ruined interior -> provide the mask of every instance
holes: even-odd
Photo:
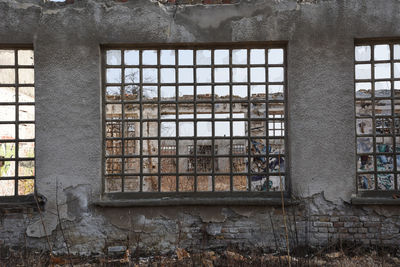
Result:
[[[341,240],[353,241],[366,245],[381,244],[394,247],[400,244],[399,224],[400,146],[400,1],[388,0],[378,4],[372,0],[241,0],[229,1],[85,0],[63,1],[23,0],[0,0],[0,158],[0,246],[50,249],[58,254],[69,252],[82,255],[107,253],[110,248],[129,247],[148,253],[171,253],[178,247],[190,250],[227,247],[233,244],[244,249],[275,250],[278,241],[281,249],[303,245],[318,246]]]

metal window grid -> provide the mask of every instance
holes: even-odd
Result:
[[[10,155],[0,155],[0,181],[14,181],[14,193],[0,196],[1,201],[5,201],[22,199],[24,195],[34,193],[36,187],[35,180],[35,137],[34,130],[35,124],[34,113],[35,101],[28,101],[20,96],[24,93],[22,88],[31,88],[35,94],[35,84],[30,82],[22,81],[20,70],[34,70],[34,65],[20,63],[20,59],[23,60],[23,56],[19,57],[19,53],[28,51],[33,53],[33,47],[28,45],[8,45],[6,46],[0,46],[0,52],[13,51],[14,57],[14,64],[4,64],[0,63],[0,70],[13,70],[14,76],[14,83],[0,83],[0,108],[8,108],[12,107],[15,111],[14,119],[8,121],[7,114],[0,114],[0,127],[8,127],[14,124],[14,132],[13,136],[0,136],[0,148],[3,147],[6,152],[6,146],[11,145],[15,151]],[[23,108],[29,109],[29,107],[33,107],[33,120],[28,117],[23,120],[20,116],[20,112],[24,113],[29,112]],[[10,101],[3,99],[7,90],[14,90],[14,100]],[[21,150],[23,145],[31,146],[31,152],[34,156],[25,155]],[[26,127],[33,126],[33,135],[23,137],[26,133]],[[5,169],[8,165],[9,172],[13,168],[12,175],[8,175]],[[23,173],[28,169],[32,169],[32,174]]]
[[[400,67],[400,57],[394,57],[394,48],[400,45],[400,40],[382,38],[378,39],[355,40],[355,50],[364,46],[367,52],[369,48],[369,60],[359,60],[355,59],[355,72],[357,72],[357,66],[361,65],[370,67],[369,74],[369,78],[359,78],[355,74],[355,86],[354,90],[355,106],[355,126],[357,163],[356,166],[356,185],[358,194],[362,196],[373,197],[385,195],[390,195],[399,191],[400,167],[400,113],[399,109],[400,99],[400,76],[395,75],[395,68]],[[387,45],[389,48],[389,58],[384,60],[375,58],[375,50],[377,45]],[[390,74],[386,77],[376,77],[376,73],[381,72],[377,68],[382,65],[378,64],[389,64],[389,69],[383,73]],[[384,84],[389,87],[385,89],[379,88]]]
[[[215,196],[221,193],[232,193],[236,191],[234,184],[236,178],[245,177],[246,181],[245,189],[239,190],[247,194],[272,193],[270,177],[284,179],[285,195],[289,188],[288,171],[284,169],[283,162],[287,160],[287,127],[283,127],[287,120],[286,107],[287,86],[286,79],[286,43],[221,44],[200,45],[196,44],[119,46],[109,45],[102,46],[103,84],[103,126],[104,144],[110,141],[119,140],[123,143],[133,141],[139,146],[135,154],[127,153],[123,145],[120,155],[111,155],[104,146],[103,190],[109,196],[120,197],[145,195],[157,197],[164,194],[175,193],[182,195],[187,191],[198,194],[211,194]],[[136,134],[128,137],[120,130],[120,136],[109,135],[110,127],[115,124],[123,130],[128,122],[136,125]],[[276,64],[268,64],[268,49],[281,49],[283,53],[283,62]],[[250,53],[252,49],[264,50],[265,59],[263,64],[254,64],[250,62]],[[270,68],[283,68],[283,81],[276,82],[270,81],[268,76]],[[192,65],[180,65],[179,55],[182,50],[193,51]],[[174,82],[163,83],[160,79],[161,70],[165,68],[174,69]],[[230,58],[225,64],[217,65],[215,59],[215,50],[227,50]],[[210,64],[197,65],[197,50],[210,51]],[[162,65],[160,61],[161,53],[166,50],[174,51],[174,64]],[[242,64],[233,64],[231,54],[236,50],[246,51],[246,62]],[[229,136],[216,136],[216,126],[218,122],[229,123]],[[216,82],[216,68],[224,68],[229,70],[229,81]],[[248,76],[246,81],[233,81],[233,68],[243,68]],[[180,82],[180,69],[193,69],[193,81]],[[179,123],[191,123],[193,132],[192,136],[181,136]],[[252,68],[262,69],[266,81],[251,81]],[[243,136],[234,136],[233,126],[239,122],[245,124],[246,132]],[[211,136],[202,136],[198,134],[202,122],[211,124]],[[155,50],[156,64],[144,64],[144,53]],[[138,64],[128,65],[124,56],[132,51],[138,54]],[[282,86],[281,98],[269,97],[269,86]],[[208,81],[197,82],[198,69],[210,69]],[[282,109],[282,116],[268,116],[268,105],[274,105]],[[265,134],[253,136],[251,126],[256,123],[264,125]],[[269,135],[268,126],[270,122],[281,126],[282,134]],[[112,50],[121,56],[117,63],[107,64],[107,54]],[[175,92],[171,98],[162,98],[161,88],[165,86],[173,87]],[[107,74],[110,69],[118,70],[120,77],[118,82],[109,82]],[[240,98],[233,95],[234,86],[246,86],[246,96]],[[138,161],[136,172],[132,173],[126,172],[126,160]],[[172,124],[173,136],[162,136],[162,123]],[[228,105],[227,118],[218,118],[218,105]],[[200,180],[207,176],[211,181],[209,189],[205,190],[198,188]],[[189,86],[193,88],[192,96],[179,96],[181,86]],[[229,91],[226,97],[217,97],[216,92],[218,86],[227,86]],[[267,186],[260,192],[252,183],[261,177]],[[253,94],[251,88],[256,85],[265,86],[266,90],[265,94]],[[240,105],[248,116],[236,118],[233,110]],[[283,145],[281,149],[272,152],[269,144],[270,139]],[[217,160],[228,159],[228,171],[222,172]],[[144,78],[144,71],[151,69],[157,78],[153,81]],[[229,148],[224,154],[215,149],[221,141],[226,143]],[[135,178],[135,190],[126,188],[126,178]],[[172,180],[173,188],[168,190],[163,189],[163,178]],[[120,107],[120,114],[107,114],[112,104]],[[216,189],[217,179],[225,181],[228,186],[223,190]],[[212,91],[208,94],[196,94],[202,86],[209,86]],[[181,182],[190,180],[191,190],[182,190]],[[264,109],[263,114],[255,116],[250,115],[254,108]],[[206,157],[201,151],[204,146],[214,147]],[[264,166],[263,171],[254,171],[251,166],[260,163]],[[200,116],[203,107],[208,107],[209,118]],[[278,168],[271,169],[271,159],[279,159]],[[114,95],[107,94],[110,87],[118,88],[119,92]],[[135,77],[125,75],[128,70],[136,69],[137,73]],[[155,144],[152,155],[146,147],[151,141]],[[191,109],[191,116],[181,117],[187,107]],[[128,104],[137,115],[126,114]],[[115,181],[118,185],[110,190],[108,181]],[[184,170],[179,166],[182,159],[187,161]],[[150,91],[151,99],[144,88],[152,88],[156,93]],[[167,173],[163,166],[167,161],[169,167]],[[166,153],[168,145],[176,148]],[[154,184],[153,190],[148,190],[148,184]],[[249,148],[236,151],[238,146]],[[153,136],[148,129],[157,130]],[[206,169],[203,165],[204,160],[208,162]],[[146,112],[152,108],[155,112]],[[239,163],[246,166],[237,167]]]

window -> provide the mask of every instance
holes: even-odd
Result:
[[[358,191],[367,194],[370,192],[399,190],[400,149],[400,42],[363,42],[356,43],[355,50],[355,99],[357,158],[357,177]]]
[[[215,46],[177,45],[146,47],[139,46],[125,47],[103,47],[104,95],[103,101],[104,135],[104,193],[133,192],[139,193],[156,192],[160,193],[181,192],[267,192],[285,190],[285,134],[285,44],[220,45]]]
[[[35,168],[35,112],[34,67],[33,50],[29,48],[0,48],[0,197],[13,197],[31,194],[34,190]]]

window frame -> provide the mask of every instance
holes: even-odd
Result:
[[[15,180],[14,195],[10,196],[0,196],[0,205],[11,206],[14,204],[19,205],[32,204],[37,193],[36,164],[37,164],[36,155],[36,92],[35,65],[36,67],[34,46],[31,44],[0,44],[0,50],[14,50],[14,66],[10,65],[0,66],[0,68],[11,68],[15,69],[15,82],[11,84],[7,84],[5,85],[15,87],[15,98],[13,102],[0,102],[0,106],[9,105],[14,105],[16,110],[15,120],[11,121],[3,121],[2,124],[4,123],[15,124],[15,138],[10,141],[4,140],[0,140],[0,141],[5,143],[12,142],[16,143],[14,162],[15,160],[15,175],[12,177],[0,178],[4,180]],[[30,105],[34,106],[34,120],[22,121],[34,125],[34,138],[25,139],[19,138],[18,134],[19,132],[18,126],[20,122],[19,117],[19,106]],[[21,84],[18,80],[18,70],[22,68],[33,69],[34,73],[34,80],[33,84]],[[20,158],[19,155],[19,148],[18,146],[19,142],[34,142],[34,157]],[[34,161],[34,176],[19,176],[18,163],[21,161],[26,161],[30,160]],[[34,61],[33,65],[18,65],[18,50],[33,50]],[[28,102],[24,103],[19,101],[19,87],[29,87],[34,87],[34,94],[35,98],[33,102]],[[18,180],[30,179],[34,181],[33,192],[26,195],[18,195]]]
[[[288,83],[287,79],[288,73],[288,66],[287,62],[288,50],[288,41],[273,41],[271,42],[246,42],[224,43],[182,43],[160,44],[149,43],[139,44],[103,44],[100,46],[101,60],[101,78],[102,82],[101,89],[102,102],[101,107],[102,121],[101,119],[102,131],[102,168],[101,172],[102,180],[102,198],[113,200],[138,200],[142,199],[147,200],[156,200],[158,204],[163,198],[178,199],[188,199],[192,200],[196,198],[219,199],[229,197],[242,198],[240,197],[259,199],[275,198],[279,197],[283,194],[285,198],[290,197],[291,191],[290,166],[290,153],[288,143],[288,134],[289,130],[288,121]],[[175,50],[182,49],[207,49],[211,50],[222,49],[251,49],[253,48],[261,48],[265,49],[276,48],[280,48],[284,50],[283,61],[284,72],[283,83],[284,96],[282,101],[284,109],[284,147],[285,151],[284,155],[285,159],[284,184],[284,191],[229,191],[225,192],[219,191],[211,191],[203,192],[199,191],[183,192],[178,191],[170,192],[106,192],[106,186],[105,182],[106,178],[105,170],[106,160],[106,129],[105,125],[106,121],[106,113],[105,109],[106,101],[105,97],[106,85],[106,51],[114,49],[135,49],[156,50],[171,49]],[[261,136],[268,139],[268,125],[266,136]],[[267,62],[263,64],[268,72]],[[263,119],[268,123],[268,115]],[[230,72],[233,64],[229,63]],[[245,135],[245,139],[250,138],[250,135]],[[232,81],[230,81],[228,86],[232,86]],[[248,81],[246,86],[250,86],[250,81]],[[158,135],[155,139],[162,138]],[[266,76],[266,84],[269,82]],[[190,66],[196,68],[195,64]],[[121,68],[124,68],[121,61]],[[159,69],[162,66],[157,64]],[[265,158],[268,158],[268,154],[266,154]],[[267,97],[267,103],[270,103]],[[246,65],[250,65],[249,61]],[[177,135],[176,139],[180,139]],[[232,157],[233,153],[228,157]],[[276,172],[276,176],[280,175]],[[211,179],[215,180],[215,176]]]
[[[377,38],[358,38],[354,39],[353,56],[353,65],[354,84],[353,88],[354,100],[354,122],[355,144],[354,149],[356,158],[355,159],[355,184],[357,197],[366,198],[371,198],[390,197],[400,192],[400,171],[397,167],[397,156],[400,156],[400,153],[396,153],[396,137],[400,137],[400,134],[396,134],[396,129],[395,120],[396,116],[394,113],[395,108],[394,105],[396,99],[400,101],[400,97],[396,98],[394,82],[399,81],[400,83],[400,78],[394,78],[394,63],[400,63],[400,59],[394,59],[394,45],[400,45],[400,37],[379,37]],[[374,170],[366,172],[358,172],[358,160],[359,154],[366,154],[364,153],[358,153],[358,143],[356,139],[360,137],[372,137],[372,143],[373,145],[372,152],[367,154],[374,156]],[[357,116],[357,101],[364,100],[371,100],[371,110],[373,115],[364,118],[372,118],[372,134],[361,136],[357,134],[357,119],[361,118]],[[383,138],[386,137],[392,138],[393,147],[392,152],[387,152],[385,155],[389,157],[393,157],[393,171],[377,171],[377,161],[376,156],[383,155],[381,152],[377,152],[376,143],[377,145],[377,138]],[[362,79],[356,79],[356,64],[371,64],[371,79],[364,79],[371,83],[371,97],[367,98],[357,98],[356,83],[359,82],[363,82]],[[385,80],[390,81],[391,87],[391,97],[375,97],[375,82],[379,82],[381,80]],[[391,115],[376,117],[375,112],[375,104],[376,100],[388,100],[389,98],[391,102]],[[386,118],[392,119],[391,127],[392,133],[389,135],[377,135],[375,122]],[[393,190],[386,190],[378,189],[378,181],[377,174],[393,174]],[[374,58],[374,45],[389,45],[390,52],[390,56],[389,60],[379,60],[377,62]],[[360,190],[359,185],[359,174],[365,174],[374,174],[374,189],[370,190]],[[374,64],[384,64],[386,63],[390,64],[390,78],[375,79],[375,75]],[[366,61],[356,61],[355,55],[357,46],[370,46],[370,60]],[[400,120],[399,116],[396,117]]]

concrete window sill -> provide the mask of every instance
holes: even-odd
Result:
[[[28,196],[8,197],[1,197],[0,200],[0,210],[6,212],[6,213],[19,212],[23,212],[27,210],[31,210],[36,211],[38,210],[38,204],[42,209],[46,201],[44,197],[39,195],[38,198],[38,203],[36,201],[33,195],[26,195]]]
[[[351,200],[352,205],[400,205],[400,199],[395,199],[388,197],[353,197]]]
[[[191,206],[189,205],[198,206],[216,206],[221,205],[244,206],[282,206],[281,198],[269,197],[260,198],[262,197],[253,198],[251,197],[247,198],[243,197],[236,198],[238,197],[212,198],[213,197],[205,198],[182,198],[164,197],[166,198],[134,199],[122,199],[102,200],[95,202],[95,205],[102,207],[128,207],[151,206]],[[294,205],[298,203],[288,198],[284,198],[284,202],[286,206]]]

